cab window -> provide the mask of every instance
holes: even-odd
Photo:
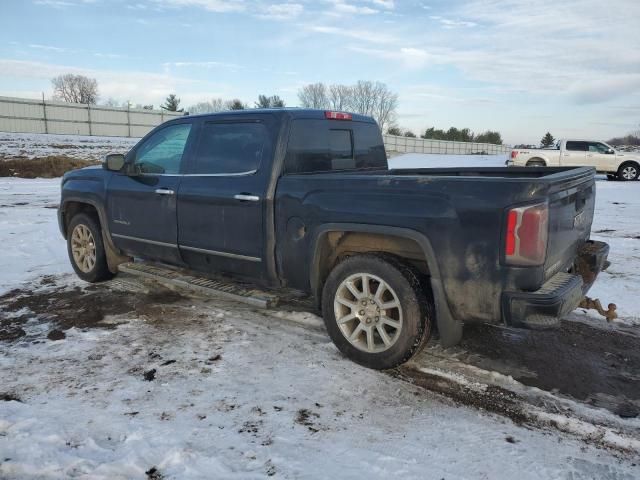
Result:
[[[218,175],[241,174],[248,174],[257,171],[264,157],[270,149],[270,142],[268,132],[264,124],[256,122],[240,122],[220,123],[208,122],[203,125],[194,158],[193,174],[214,174]]]
[[[181,124],[171,125],[156,132],[143,143],[135,152],[134,165],[139,169],[140,173],[153,174],[179,174],[182,158],[191,128],[191,123]]]
[[[597,142],[590,142],[589,145],[589,152],[605,154],[609,151],[609,147],[601,143]]]
[[[573,151],[587,151],[587,143],[585,142],[573,141],[567,141],[566,144],[566,150]]]

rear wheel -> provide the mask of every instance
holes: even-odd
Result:
[[[618,171],[618,178],[624,181],[630,181],[637,180],[640,174],[640,166],[634,162],[624,162],[620,167]]]
[[[393,257],[366,254],[350,257],[336,266],[330,274],[323,289],[323,316],[328,333],[339,350],[350,359],[366,367],[377,369],[393,368],[405,362],[421,350],[428,339],[431,328],[432,308],[423,291],[417,274],[412,268]]]
[[[542,160],[538,159],[534,159],[527,162],[526,166],[531,167],[542,167],[546,166],[545,162]]]
[[[619,179],[618,178],[617,175],[613,174],[607,174],[607,180],[611,181],[615,181]]]
[[[76,274],[82,279],[89,282],[96,282],[109,279],[113,276],[108,267],[100,228],[98,222],[85,213],[81,213],[74,216],[69,223],[67,242],[69,258]]]

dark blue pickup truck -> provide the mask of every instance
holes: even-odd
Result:
[[[371,118],[349,113],[299,109],[239,111],[184,117],[159,125],[125,155],[108,155],[102,168],[86,168],[65,174],[58,217],[74,269],[82,279],[93,282],[111,278],[119,263],[140,257],[209,274],[224,273],[269,287],[296,289],[315,296],[332,340],[347,357],[372,368],[391,368],[409,359],[425,344],[435,323],[444,346],[461,340],[463,323],[480,322],[541,329],[560,325],[558,319],[575,308],[606,263],[609,245],[589,240],[595,201],[595,171],[591,168],[469,168],[390,170],[379,128]]]

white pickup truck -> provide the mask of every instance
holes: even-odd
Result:
[[[511,153],[511,157],[507,164],[511,166],[594,166],[599,173],[606,173],[609,180],[637,180],[640,175],[640,154],[628,154],[617,151],[609,145],[603,142],[586,140],[559,140],[555,148],[543,149],[514,149]]]

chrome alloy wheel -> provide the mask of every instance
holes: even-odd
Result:
[[[76,265],[82,272],[87,273],[91,272],[95,265],[96,261],[96,247],[94,238],[90,230],[86,225],[78,224],[73,230],[71,238],[71,248],[74,261]]]
[[[623,168],[623,169],[621,173],[623,177],[627,180],[634,180],[638,175],[637,168],[631,165],[630,165]]]
[[[334,297],[334,307],[335,317],[340,330],[346,339],[356,348],[367,353],[377,353],[385,351],[393,346],[399,338],[403,321],[403,313],[398,297],[391,287],[381,278],[372,274],[358,273],[348,277],[339,286]]]

